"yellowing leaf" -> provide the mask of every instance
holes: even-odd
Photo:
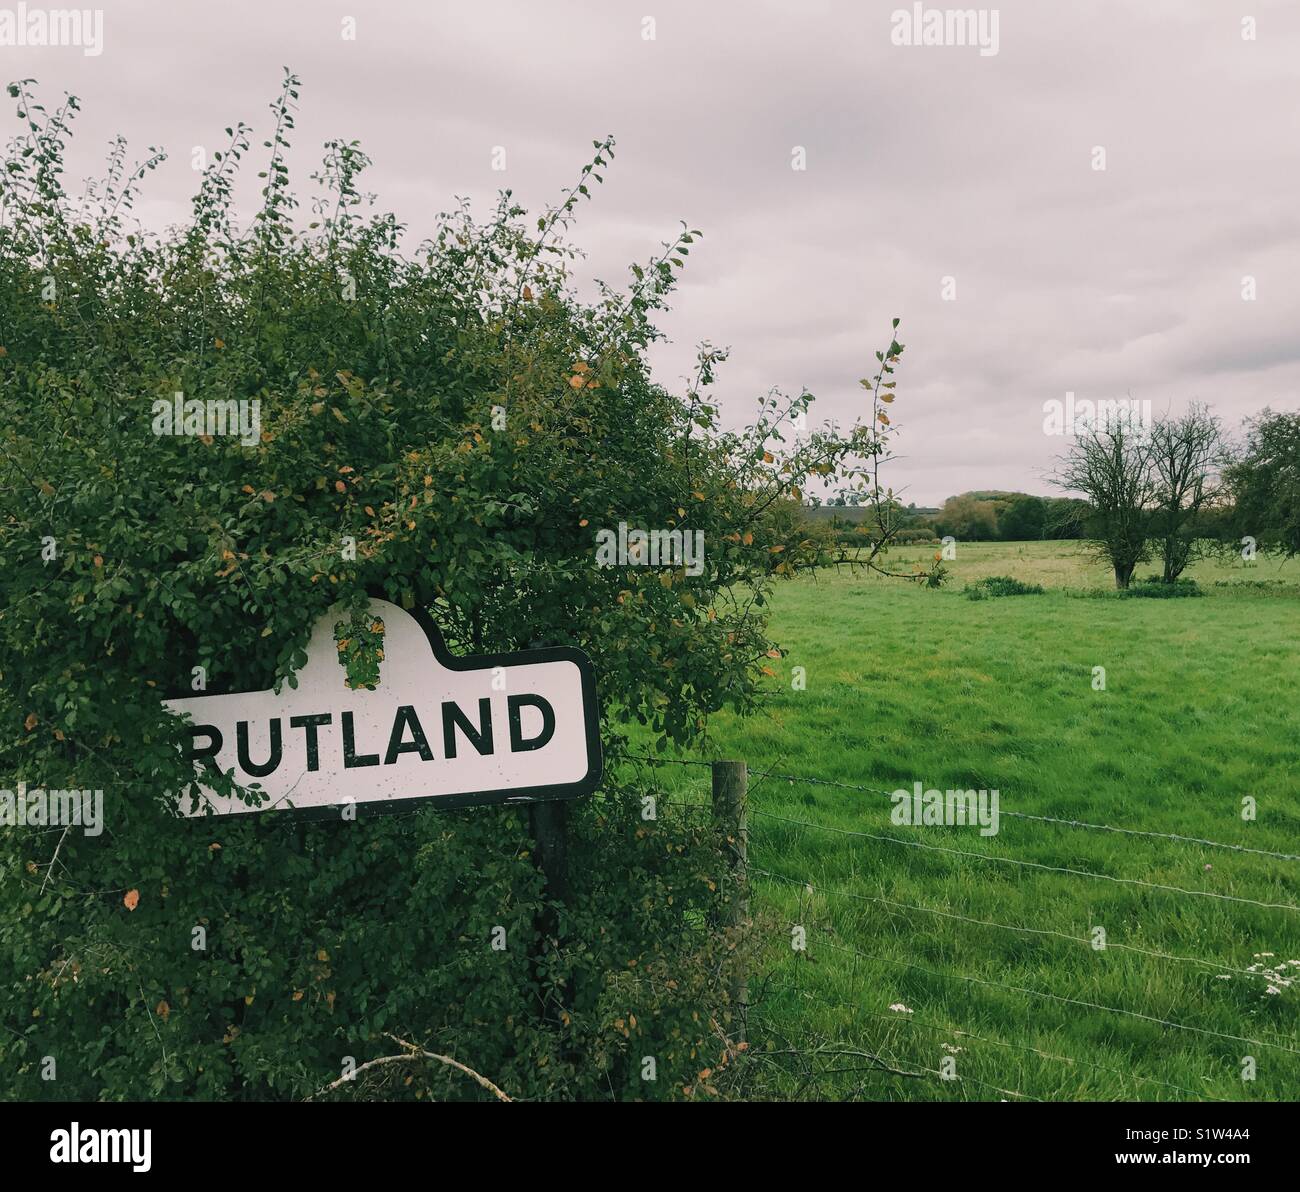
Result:
[[[138,905],[140,900],[139,890],[134,888],[127,891],[123,899],[124,906],[130,911],[134,911]]]

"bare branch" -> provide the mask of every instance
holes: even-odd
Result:
[[[459,1070],[471,1078],[501,1101],[509,1103],[512,1099],[490,1080],[462,1063],[450,1057],[425,1050],[408,1041],[386,1032],[386,1036],[405,1049],[405,1054],[381,1057],[366,1062],[349,1075],[342,1077],[323,1087],[306,1100],[311,1100],[351,1082],[368,1070],[395,1063],[405,1063],[421,1059],[435,1061]]]

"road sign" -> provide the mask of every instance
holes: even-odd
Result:
[[[337,817],[339,806],[372,812],[409,808],[423,800],[446,806],[570,799],[589,793],[599,784],[602,768],[597,697],[591,663],[580,650],[564,647],[458,658],[450,656],[430,618],[372,598],[368,615],[384,624],[379,683],[374,690],[351,690],[338,656],[333,627],[346,613],[328,613],[315,625],[295,689],[189,696],[165,701],[170,710],[192,717],[190,755],[199,771],[214,764],[243,787],[257,786],[266,797],[257,807],[204,786],[202,799],[181,798],[184,815],[227,815],[275,808]]]

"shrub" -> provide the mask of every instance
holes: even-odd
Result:
[[[311,825],[309,834],[282,823],[195,821],[155,841],[147,866],[133,849],[108,879],[139,891],[133,912],[118,889],[93,893],[28,873],[8,912],[22,921],[1,928],[6,1017],[20,1028],[2,1044],[7,1096],[23,1099],[277,1099],[310,1097],[354,1062],[402,1051],[390,1034],[464,1061],[516,1098],[680,1098],[702,1067],[717,1067],[720,1035],[728,1031],[727,976],[747,955],[707,929],[721,899],[733,896],[717,839],[707,819],[687,819],[664,806],[655,821],[642,820],[643,788],[614,786],[603,796],[575,807],[570,831],[572,890],[560,939],[546,943],[536,926],[546,907],[525,816],[517,810],[435,811]],[[386,1068],[331,1097],[474,1099],[488,1096],[466,1077],[439,1065]],[[69,867],[79,880],[93,870],[80,848]],[[644,1055],[656,1056],[657,1080],[641,1079]],[[129,843],[137,833],[117,821],[114,838]],[[195,926],[207,933],[202,951],[190,947]],[[56,1080],[44,1079],[46,1055],[56,1060]]]
[[[1180,578],[1174,582],[1166,584],[1160,576],[1151,575],[1117,594],[1143,598],[1168,599],[1173,598],[1196,597],[1204,595],[1195,580],[1188,578]]]
[[[73,202],[59,181],[76,99],[47,114],[22,83],[11,86],[22,123],[0,170],[0,785],[105,790],[105,835],[6,831],[0,839],[0,1015],[0,1058],[17,1096],[66,1098],[300,1098],[340,1075],[340,1064],[395,1050],[386,1033],[462,1060],[519,1097],[708,1096],[695,1072],[718,1063],[729,1027],[723,989],[738,941],[705,929],[712,906],[727,894],[721,843],[703,825],[640,818],[641,791],[610,783],[605,798],[572,808],[573,897],[556,906],[543,897],[524,810],[504,808],[296,826],[279,815],[179,821],[173,801],[195,778],[179,751],[184,727],[159,702],[203,671],[209,691],[263,689],[293,676],[314,622],[330,609],[360,609],[370,592],[431,613],[454,653],[573,643],[597,660],[606,751],[617,758],[630,724],[642,725],[660,748],[697,739],[713,710],[751,710],[767,656],[766,597],[775,581],[815,562],[820,550],[796,512],[809,477],[873,477],[892,432],[878,419],[780,444],[814,399],[767,397],[752,427],[723,432],[707,392],[723,353],[703,347],[696,382],[681,396],[652,382],[645,361],[657,313],[699,236],[686,228],[616,291],[585,304],[575,296],[565,229],[614,153],[606,139],[561,202],[533,222],[506,192],[486,223],[457,208],[411,251],[395,218],[369,212],[358,182],[367,160],[355,142],[327,144],[315,223],[300,227],[285,161],[298,83],[288,75],[277,103],[260,209],[247,229],[236,228],[230,201],[251,131],[239,124],[204,175],[190,224],[157,237],[125,223],[140,182],[161,156],[128,170],[119,142],[106,179]],[[594,564],[597,529],[620,524],[703,532],[705,572]],[[249,440],[155,434],[156,407],[176,394],[261,403],[260,431]],[[425,1069],[406,1095],[483,1096],[482,1089],[450,1070]],[[347,663],[374,677],[379,635]],[[658,1056],[659,1079],[641,1080],[640,1056]],[[880,368],[891,373],[903,346],[891,340]],[[57,1061],[57,1080],[39,1078],[46,1055]]]
[[[987,577],[966,586],[963,592],[968,598],[974,600],[1011,596],[1044,594],[1045,590],[1041,585],[1025,583],[1010,576]]]

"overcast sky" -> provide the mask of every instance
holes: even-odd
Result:
[[[1148,398],[1157,412],[1206,399],[1232,424],[1264,406],[1296,409],[1300,372],[1300,4],[1293,0],[1153,0],[1065,4],[1023,0],[997,5],[996,54],[969,46],[893,45],[895,1],[476,0],[110,2],[104,5],[103,53],[89,57],[79,48],[0,47],[3,80],[37,77],[48,100],[69,89],[83,100],[72,178],[90,171],[112,133],[170,151],[136,212],[150,226],[181,219],[196,182],[190,151],[220,148],[223,127],[244,118],[261,138],[284,64],[304,80],[292,163],[304,184],[327,137],[359,138],[376,162],[367,186],[421,238],[457,194],[485,208],[505,185],[531,208],[542,208],[573,180],[596,138],[613,132],[619,156],[575,228],[588,275],[622,282],[627,262],[646,259],[682,220],[705,231],[663,325],[673,341],[654,356],[659,379],[670,386],[690,369],[699,339],[732,348],[716,389],[729,422],[742,422],[769,387],[816,393],[815,415],[847,420],[862,408],[859,385],[897,314],[906,348],[894,412],[903,432],[892,482],[920,505],[975,487],[1051,491],[1044,478],[1064,441],[1043,434],[1043,401],[1064,396]],[[1255,277],[1256,300],[1242,300],[1244,277]],[[506,170],[492,170],[495,147],[505,147]],[[955,278],[956,300],[942,298],[943,278]],[[796,146],[804,149],[806,170],[791,168]],[[1246,17],[1258,22],[1254,40],[1242,38]]]

